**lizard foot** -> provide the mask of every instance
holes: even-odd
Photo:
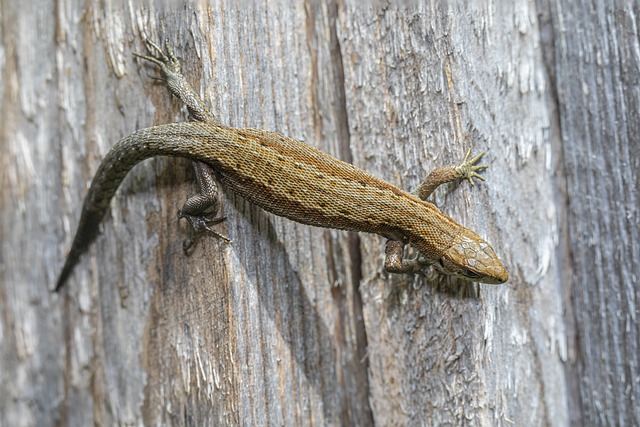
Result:
[[[211,233],[214,237],[219,238],[230,244],[231,240],[225,236],[213,230],[211,227],[221,223],[226,220],[226,217],[211,218],[205,215],[193,215],[185,214],[180,211],[178,213],[178,217],[187,219],[191,227],[192,233],[191,237],[183,242],[183,250],[186,255],[190,255],[191,251],[195,244],[199,236],[206,232]]]
[[[455,170],[458,175],[459,179],[467,179],[473,187],[474,183],[473,178],[476,178],[484,181],[486,179],[484,177],[478,174],[478,172],[489,167],[485,165],[474,165],[484,156],[485,152],[482,152],[470,159],[469,158],[471,154],[471,149],[469,149],[461,163],[459,165],[455,166]]]
[[[388,240],[385,249],[385,256],[384,267],[387,272],[399,274],[414,274],[426,276],[424,269],[431,265],[423,255],[417,254],[414,258],[408,259],[404,257],[405,244],[403,242],[395,240]]]
[[[168,39],[165,42],[165,52],[156,44],[150,40],[146,39],[145,42],[149,51],[150,55],[145,55],[133,53],[134,56],[151,62],[157,64],[160,68],[166,79],[168,80],[173,76],[182,76],[180,62],[174,54],[169,45]]]

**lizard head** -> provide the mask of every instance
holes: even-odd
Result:
[[[484,240],[471,230],[463,228],[460,234],[455,238],[452,246],[446,250],[443,256],[434,263],[435,268],[443,273],[472,281],[493,284],[502,284],[508,280],[508,273],[496,254],[491,245]]]

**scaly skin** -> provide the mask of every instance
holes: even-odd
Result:
[[[179,64],[170,51],[166,55],[156,46],[151,44],[160,58],[140,56],[160,65],[167,81],[180,81],[170,89],[185,102],[198,122],[166,124],[136,131],[116,144],[103,160],[95,176],[85,201],[77,233],[56,286],[57,291],[63,286],[82,254],[98,234],[98,226],[108,209],[110,201],[127,173],[138,163],[150,157],[161,156],[184,157],[207,165],[218,173],[221,183],[253,203],[274,214],[305,224],[321,227],[373,233],[390,239],[387,245],[385,267],[389,272],[416,273],[430,264],[443,273],[483,283],[504,283],[508,278],[507,272],[490,245],[472,231],[460,225],[424,199],[441,183],[462,179],[473,179],[484,166],[473,166],[482,154],[460,164],[436,169],[412,195],[350,164],[341,161],[304,143],[277,133],[258,129],[238,129],[220,125],[180,74]],[[214,202],[191,205],[188,200],[181,214],[196,218]],[[412,260],[403,259],[403,250],[406,243],[419,250],[419,256]],[[214,187],[211,195],[215,198],[217,191]]]

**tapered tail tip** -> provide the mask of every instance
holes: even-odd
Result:
[[[59,275],[53,292],[57,293],[61,290],[67,281],[76,263],[77,259],[73,261],[72,257],[68,257]]]

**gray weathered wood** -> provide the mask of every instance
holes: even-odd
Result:
[[[556,77],[556,92],[562,134],[561,157],[566,177],[566,231],[570,244],[563,256],[571,262],[565,285],[571,298],[570,323],[575,323],[574,354],[567,376],[573,380],[572,417],[578,425],[640,425],[640,203],[638,192],[640,185],[640,114],[640,40],[639,35],[640,1],[596,2],[550,1],[548,8],[550,43],[549,61]]]
[[[436,425],[561,425],[567,422],[566,388],[562,363],[567,351],[554,252],[556,237],[553,187],[547,160],[552,154],[550,135],[550,100],[540,50],[535,4],[524,2],[500,2],[491,9],[484,6],[443,6],[439,1],[412,12],[395,8],[359,13],[355,0],[349,18],[340,21],[351,137],[358,165],[410,190],[436,165],[460,160],[468,148],[487,151],[484,162],[490,165],[486,183],[471,188],[465,183],[436,192],[436,202],[457,219],[489,238],[505,261],[512,275],[506,287],[480,286],[445,280],[427,285],[423,280],[381,274],[378,238],[363,237],[365,258],[376,261],[363,265],[363,301],[369,350],[372,411],[380,426],[396,423]]]
[[[364,334],[359,297],[355,236],[306,227],[271,216],[228,193],[224,195],[225,232],[233,241],[232,246],[211,238],[203,240],[189,259],[182,254],[181,241],[187,237],[185,224],[177,222],[176,211],[193,190],[192,175],[185,161],[158,158],[139,167],[127,178],[98,239],[61,296],[47,293],[76,224],[83,196],[100,159],[119,138],[142,126],[187,119],[164,87],[153,82],[154,70],[133,60],[132,53],[142,49],[141,37],[168,38],[184,61],[184,72],[227,124],[277,129],[334,153],[346,144],[341,101],[334,80],[339,76],[333,50],[336,9],[302,4],[274,11],[256,3],[251,9],[233,2],[211,4],[210,9],[130,10],[126,4],[107,11],[97,5],[84,11],[71,3],[52,10],[3,2],[5,93],[3,107],[4,182],[3,251],[5,294],[5,315],[3,387],[4,404],[20,403],[2,412],[8,425],[27,424],[22,413],[73,425],[102,424],[258,424],[268,419],[275,424],[309,423],[326,424],[370,423]],[[43,25],[39,33],[31,31],[41,20]],[[20,370],[43,382],[39,386]]]
[[[145,7],[123,4],[31,1],[27,3],[0,0],[0,181],[0,425],[265,425],[545,425],[638,423],[638,189],[639,152],[634,144],[639,96],[637,1],[595,10],[568,2],[426,2],[400,6],[383,3],[364,5],[354,0],[282,3],[221,0],[198,6]],[[486,151],[486,183],[450,185],[437,191],[434,201],[448,213],[491,241],[512,275],[505,286],[472,285],[448,279],[389,275],[382,270],[383,238],[306,227],[265,213],[225,190],[221,208],[228,219],[220,229],[234,241],[230,244],[204,237],[189,258],[181,252],[188,228],[175,214],[194,188],[189,162],[163,158],[145,162],[127,177],[102,227],[102,233],[60,296],[49,293],[76,225],[85,191],[102,157],[119,138],[145,126],[189,119],[163,86],[152,81],[157,71],[134,60],[131,53],[143,51],[142,38],[168,39],[183,61],[183,72],[224,123],[277,130],[351,162],[406,189],[413,189],[434,166],[459,160],[468,148]]]

